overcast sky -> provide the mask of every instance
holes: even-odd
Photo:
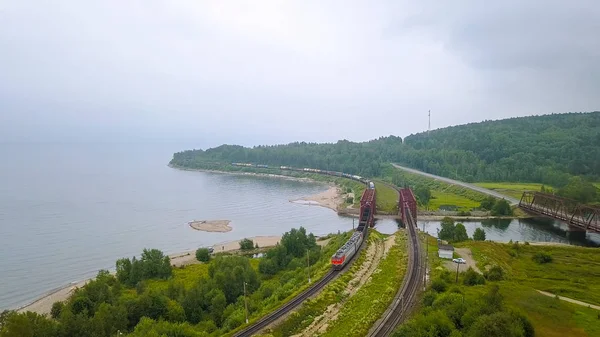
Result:
[[[427,129],[427,111],[431,108],[432,128],[514,116],[600,109],[600,1],[511,1],[249,1],[132,1],[60,1],[0,0],[0,141],[145,140],[193,141],[204,147],[228,142],[247,145],[305,141],[365,140],[391,134],[403,137]]]

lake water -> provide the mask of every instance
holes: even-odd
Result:
[[[568,227],[565,223],[547,218],[532,218],[530,219],[491,219],[480,221],[462,221],[470,238],[472,236],[476,228],[482,228],[486,233],[486,240],[501,242],[517,241],[522,242],[526,241],[531,242],[555,242],[581,246],[594,247],[600,247],[600,235],[595,233],[590,233],[575,231],[569,231]],[[441,221],[417,221],[420,231],[424,230],[429,234],[436,238],[441,227]],[[398,221],[384,219],[386,220],[377,220],[376,226],[380,232],[387,233],[392,233],[402,224]]]
[[[0,309],[15,308],[28,303],[54,288],[94,276],[99,269],[113,269],[116,258],[140,255],[143,248],[158,248],[167,253],[175,253],[221,242],[259,235],[279,235],[292,228],[301,226],[318,235],[352,229],[352,219],[341,217],[327,208],[290,203],[290,199],[314,194],[326,189],[325,185],[279,179],[184,171],[166,167],[174,151],[190,148],[184,145],[31,145],[0,145]],[[233,231],[225,233],[210,233],[192,230],[186,223],[195,219],[230,219]]]
[[[303,226],[317,235],[352,229],[353,218],[340,217],[334,212],[323,207],[293,203],[288,200],[325,191],[324,185],[280,179],[174,170],[166,166],[174,151],[193,147],[186,144],[158,145],[108,144],[100,145],[82,144],[24,145],[0,145],[0,309],[15,308],[28,303],[55,288],[94,276],[99,269],[113,269],[116,259],[140,254],[143,248],[158,248],[169,254],[194,249],[201,246],[259,235],[279,235],[294,227]],[[568,234],[557,224],[514,220],[500,223],[465,222],[469,236],[480,225],[486,230],[488,239],[499,241],[519,240],[568,242],[585,245],[600,241],[582,234]],[[209,233],[192,230],[186,223],[195,219],[231,219],[233,231],[225,233]],[[376,229],[390,233],[399,228],[395,220],[378,220]],[[435,235],[440,222],[418,222],[430,233]]]

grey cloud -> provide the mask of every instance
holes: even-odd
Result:
[[[466,1],[443,2],[435,1],[329,2],[315,1],[281,2],[116,1],[90,2],[75,1],[41,2],[23,1],[0,3],[0,139],[68,139],[116,137],[199,140],[201,146],[222,142],[250,144],[295,141],[332,141],[342,138],[362,140],[390,134],[404,136],[427,128],[427,110],[432,109],[432,126],[438,127],[487,119],[541,113],[594,110],[598,108],[598,67],[600,5],[592,1],[518,1],[488,2]]]

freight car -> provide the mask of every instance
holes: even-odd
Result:
[[[371,189],[375,189],[375,186],[373,182],[371,180],[368,184],[369,187],[367,188]]]

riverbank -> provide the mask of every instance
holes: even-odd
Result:
[[[41,314],[49,314],[53,303],[67,300],[76,289],[82,287],[94,278],[84,280],[75,281],[61,287],[52,290],[43,296],[28,304],[17,309],[18,312],[32,311]],[[200,263],[195,256],[195,250],[191,250],[169,255],[171,263],[175,267],[179,267],[187,265]],[[226,252],[234,252],[240,250],[239,243],[241,239],[217,243],[212,246],[215,253]],[[248,238],[263,248],[272,247],[278,244],[282,236],[256,236]]]
[[[515,216],[468,216],[446,215],[424,215],[418,214],[418,220],[427,221],[440,221],[447,217],[448,217],[456,221],[479,221],[493,219],[503,219],[507,220],[520,219],[535,218],[532,216],[523,217]]]

